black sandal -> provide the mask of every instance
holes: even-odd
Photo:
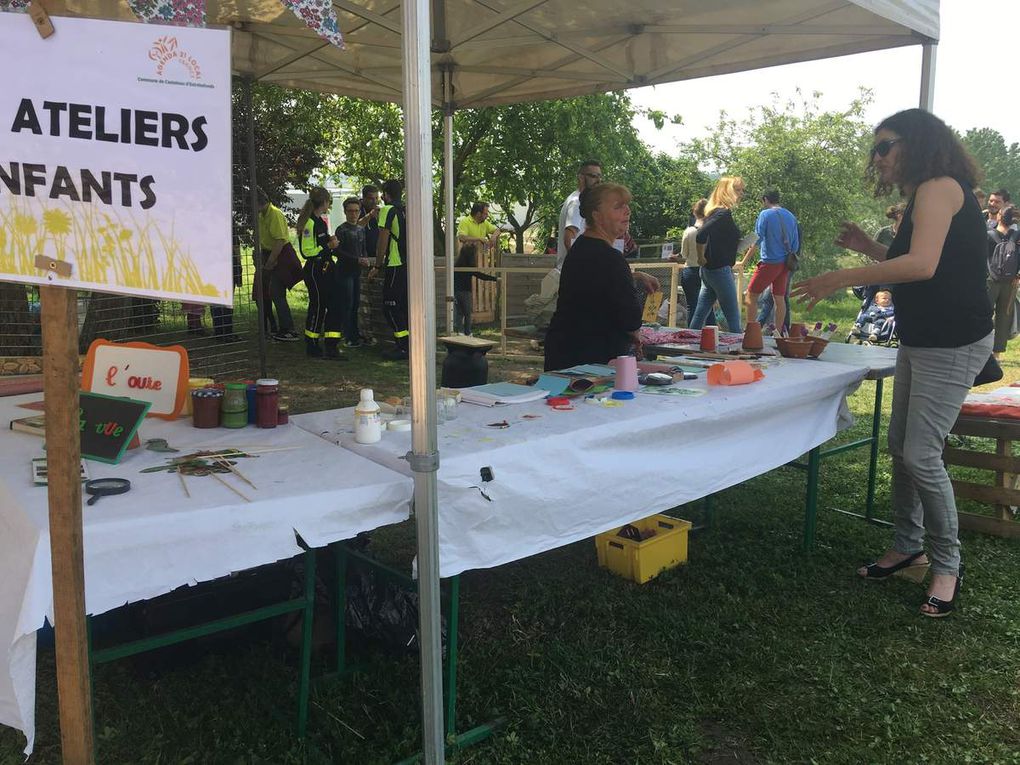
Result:
[[[865,564],[866,574],[860,578],[872,581],[883,580],[893,575],[897,575],[917,583],[922,581],[929,567],[929,563],[914,563],[925,554],[923,550],[909,556],[900,562],[888,567],[881,566],[876,563]]]
[[[922,605],[920,613],[924,616],[932,618],[941,618],[950,615],[956,608],[959,597],[963,575],[963,566],[961,563],[957,576],[952,599],[945,601],[931,594]],[[926,605],[932,607],[935,611],[927,611],[923,609]]]

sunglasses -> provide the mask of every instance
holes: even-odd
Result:
[[[894,139],[886,139],[875,144],[871,149],[871,155],[873,159],[876,156],[884,158],[888,155],[894,145],[904,140],[900,138],[896,138]]]

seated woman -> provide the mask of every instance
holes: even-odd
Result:
[[[612,246],[616,240],[624,237],[629,227],[631,194],[625,186],[604,182],[585,191],[580,197],[580,212],[586,223],[585,232],[576,238],[563,263],[556,310],[551,320],[545,343],[545,370],[557,370],[584,363],[606,363],[611,359],[630,352],[642,322],[643,300],[640,295],[650,294],[659,288],[657,281],[646,273],[632,272],[622,253]]]

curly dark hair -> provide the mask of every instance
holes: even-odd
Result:
[[[916,187],[927,180],[944,176],[952,177],[968,188],[976,187],[981,179],[981,171],[949,126],[939,118],[923,109],[914,108],[901,111],[888,117],[876,126],[874,133],[884,129],[894,133],[901,138],[896,186],[902,194],[904,186]],[[872,156],[869,161],[866,173],[867,180],[874,185],[876,198],[890,194],[894,184],[883,182],[876,173]]]

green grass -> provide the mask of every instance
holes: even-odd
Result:
[[[582,542],[492,570],[471,572],[462,577],[462,619],[458,722],[462,730],[502,715],[509,721],[501,735],[449,758],[451,763],[566,765],[773,763],[1020,763],[1020,605],[1016,591],[1020,543],[971,533],[961,535],[968,569],[961,611],[940,622],[916,614],[924,589],[901,580],[870,585],[855,578],[854,567],[889,544],[890,533],[830,510],[863,508],[867,465],[865,449],[823,461],[817,550],[799,555],[805,476],[783,468],[721,493],[716,500],[715,527],[692,536],[689,564],[640,587],[597,569],[592,542]],[[390,763],[414,753],[420,739],[417,660],[357,648],[364,672],[315,688],[308,748],[295,743],[288,725],[295,686],[294,655],[284,642],[252,634],[169,669],[146,658],[99,666],[94,686],[100,763],[317,763],[321,752],[337,763]],[[360,351],[348,366],[306,362],[297,344],[272,346],[271,364],[288,386],[295,410],[352,403],[361,384],[398,396],[406,389],[406,368],[381,361],[375,351]],[[52,654],[40,651],[37,764],[60,762]],[[406,524],[374,534],[372,546],[383,558],[405,565],[413,549],[413,530]],[[849,400],[858,422],[840,441],[868,433],[873,385],[867,382]],[[848,330],[856,301],[820,305],[808,320],[836,321]],[[0,730],[0,763],[20,763],[21,738],[8,729]],[[888,518],[888,458],[882,450],[877,507]],[[1008,380],[1020,378],[1020,353],[1011,351],[1004,361]],[[493,379],[526,367],[503,363],[491,373]],[[690,506],[675,514],[700,521],[701,507]],[[316,660],[328,663],[328,648]]]

